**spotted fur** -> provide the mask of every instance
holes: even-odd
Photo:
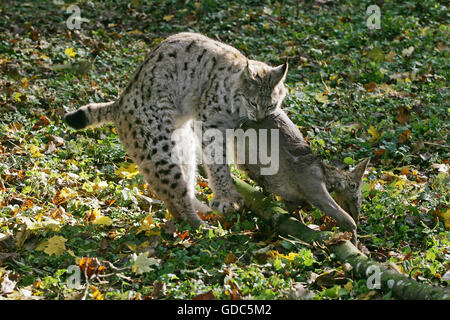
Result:
[[[206,211],[208,207],[196,199],[194,192],[195,180],[195,145],[216,143],[212,141],[200,141],[193,135],[192,120],[201,121],[203,131],[213,128],[225,133],[225,129],[235,129],[244,119],[259,120],[278,109],[287,93],[283,83],[287,72],[287,63],[276,67],[272,67],[262,62],[247,59],[243,54],[233,47],[199,34],[191,33],[181,33],[169,37],[150,52],[137,70],[126,88],[117,101],[104,103],[92,103],[66,115],[65,120],[71,126],[77,129],[112,121],[128,154],[139,167],[150,187],[166,204],[170,212],[177,217],[185,219],[195,227],[202,223],[196,210]],[[242,202],[232,183],[230,172],[226,159],[226,147],[224,153],[218,156],[224,159],[221,163],[206,165],[209,183],[214,195],[209,207],[225,212],[237,210]],[[184,134],[183,141],[172,142],[172,134],[181,130]],[[183,163],[173,161],[172,156],[173,152],[183,154]]]

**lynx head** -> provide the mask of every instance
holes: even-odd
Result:
[[[361,189],[363,183],[362,179],[367,166],[371,158],[367,158],[358,164],[352,172],[348,172],[337,169],[327,172],[327,179],[328,183],[335,193],[336,201],[345,211],[351,215],[356,222],[358,222],[362,202]]]
[[[242,72],[240,78],[240,91],[242,95],[244,106],[244,108],[249,119],[256,121],[264,119],[267,115],[272,113],[278,108],[279,108],[286,94],[286,90],[284,83],[288,68],[288,62],[274,68],[266,64],[258,61],[248,60],[246,66]]]

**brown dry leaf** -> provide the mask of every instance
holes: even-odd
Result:
[[[17,122],[14,122],[10,123],[8,127],[11,131],[16,132],[21,131],[23,127],[23,125],[21,123]]]
[[[50,141],[48,142],[53,142],[56,147],[60,147],[60,146],[64,145],[64,139],[60,137],[54,135],[48,134],[47,133],[46,138]]]
[[[394,51],[390,51],[389,53],[385,55],[385,60],[388,62],[392,62],[394,57],[396,56],[396,53]]]
[[[51,141],[46,145],[45,150],[45,154],[49,154],[54,153],[57,149],[54,143],[54,142]]]
[[[374,151],[374,155],[377,157],[379,157],[383,155],[386,151],[386,149],[378,149]]]
[[[396,118],[399,123],[403,125],[404,124],[410,120],[410,115],[411,113],[409,109],[405,107],[399,107],[397,111],[398,111],[397,118]]]
[[[399,142],[402,143],[406,143],[410,138],[410,130],[408,129],[406,130],[400,134],[399,138]]]
[[[231,252],[229,252],[225,258],[224,263],[226,264],[230,264],[234,263],[239,259]]]
[[[94,274],[101,274],[105,269],[105,267],[100,264],[96,258],[94,258],[82,257],[78,262],[78,266],[83,273],[90,277]]]
[[[205,293],[201,294],[200,294],[194,297],[193,296],[193,300],[216,300],[215,296],[214,295],[212,290],[209,291]]]
[[[364,84],[364,88],[369,92],[372,92],[377,86],[377,84],[376,83],[372,81],[373,82],[367,83],[369,84]]]
[[[48,126],[51,122],[45,115],[41,115],[40,119],[34,124],[33,128],[34,130],[38,129],[42,127]]]

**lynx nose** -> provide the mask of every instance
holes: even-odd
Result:
[[[263,120],[266,116],[266,114],[264,110],[258,109],[256,112],[256,113],[255,117],[257,121],[259,121]]]

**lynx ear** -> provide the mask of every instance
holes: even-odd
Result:
[[[271,82],[274,87],[279,83],[285,79],[288,69],[288,63],[286,59],[286,62],[283,64],[274,68],[270,71],[270,78]]]
[[[370,161],[370,158],[366,158],[358,164],[355,168],[352,173],[354,177],[358,180],[361,180],[368,165]]]
[[[247,64],[242,74],[242,77],[243,75],[244,79],[254,81],[256,80],[257,74],[255,70],[253,70],[253,69],[249,63],[248,59],[247,61]]]

